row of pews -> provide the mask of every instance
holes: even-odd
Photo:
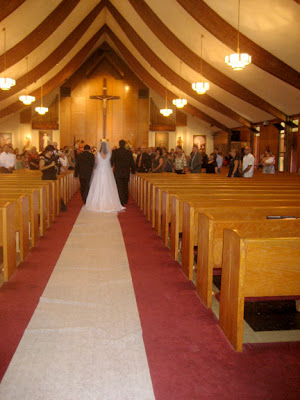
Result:
[[[3,274],[4,281],[8,281],[15,272],[17,268],[18,262],[22,262],[28,254],[31,248],[35,246],[40,237],[44,236],[46,230],[60,213],[61,209],[61,199],[66,205],[79,187],[78,179],[74,178],[74,171],[70,171],[64,174],[58,176],[56,181],[45,181],[41,180],[41,171],[18,170],[11,174],[0,174],[0,250],[2,250],[2,264],[0,263]]]
[[[252,179],[238,178],[228,178],[223,175],[195,174],[181,175],[162,173],[164,174],[137,174],[132,177],[130,184],[131,195],[161,237],[175,259],[180,261],[182,270],[189,279],[196,281],[196,290],[206,307],[212,307],[213,280],[214,268],[222,268],[219,322],[222,329],[236,351],[242,351],[243,335],[244,302],[246,297],[300,296],[300,218],[300,191],[300,177],[294,174],[267,175],[257,174]],[[270,216],[275,217],[282,216],[297,217],[286,219],[266,219]],[[195,254],[197,261],[196,270],[194,264]]]

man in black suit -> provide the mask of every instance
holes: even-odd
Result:
[[[143,172],[141,173],[147,172],[151,169],[152,165],[152,160],[150,155],[146,153],[146,149],[143,145],[141,148],[141,154],[138,155],[136,161],[136,166],[137,172]]]
[[[75,171],[75,178],[79,175],[80,185],[81,197],[85,205],[88,194],[90,185],[90,181],[95,161],[95,157],[90,151],[90,146],[85,144],[84,151],[80,154],[79,154],[76,160]]]
[[[114,174],[118,190],[120,201],[122,205],[127,204],[129,195],[128,194],[128,186],[130,175],[130,171],[133,175],[135,172],[135,166],[133,156],[131,151],[125,149],[125,140],[120,140],[118,149],[113,150],[111,160],[111,164],[114,168]]]

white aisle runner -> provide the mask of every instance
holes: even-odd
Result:
[[[92,213],[83,208],[80,213],[58,261],[51,277],[0,386],[0,400],[151,400],[155,400],[143,341],[141,327],[130,272],[122,233],[116,214]]]

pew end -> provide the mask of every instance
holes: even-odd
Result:
[[[244,302],[245,297],[290,296],[300,296],[300,237],[280,237],[248,238],[244,237],[236,230],[228,229],[224,229],[221,294],[220,299],[220,315],[219,320],[221,328],[236,351],[242,352],[243,336]]]

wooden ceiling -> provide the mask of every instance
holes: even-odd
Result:
[[[241,71],[234,71],[224,64],[224,57],[237,49],[237,0],[222,2],[215,0],[53,0],[45,2],[34,0],[0,1],[0,29],[6,28],[6,68],[5,75],[13,77],[18,84],[8,92],[0,91],[0,119],[6,118],[24,108],[17,98],[25,92],[25,88],[39,100],[41,83],[45,95],[63,84],[98,47],[106,40],[109,44],[148,87],[164,98],[168,86],[168,100],[184,95],[188,101],[185,111],[200,119],[202,123],[213,131],[233,129],[242,125],[251,128],[255,123],[276,118],[284,121],[289,117],[300,113],[300,5],[294,0],[241,0],[240,17],[240,49],[252,55],[253,63]],[[200,96],[191,89],[191,83],[200,79],[201,65],[201,35],[204,35],[202,67],[203,76],[210,82],[210,89],[207,94]],[[2,76],[4,67],[3,36],[0,36],[0,71]],[[28,57],[29,69],[27,74],[25,57]]]

